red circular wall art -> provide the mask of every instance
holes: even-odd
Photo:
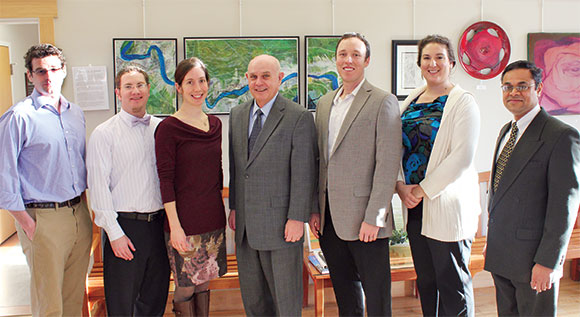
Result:
[[[505,31],[495,23],[487,21],[480,21],[469,26],[462,34],[458,47],[458,59],[464,70],[471,76],[478,79],[490,79],[500,74],[507,65],[510,55],[511,49],[509,39]]]

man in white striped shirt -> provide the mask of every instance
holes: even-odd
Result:
[[[154,131],[161,120],[146,113],[146,109],[150,87],[148,74],[138,67],[130,66],[119,71],[115,79],[116,95],[121,104],[121,111],[100,125],[93,131],[88,145],[87,158],[88,182],[91,206],[95,214],[95,223],[106,231],[107,237],[104,247],[104,278],[105,294],[108,314],[112,316],[163,316],[167,298],[170,272],[163,233],[164,213],[156,167],[154,144]]]

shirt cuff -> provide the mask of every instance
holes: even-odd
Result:
[[[125,235],[124,232],[116,220],[113,225],[112,223],[105,228],[104,228],[106,232],[110,242],[111,242],[120,238]]]

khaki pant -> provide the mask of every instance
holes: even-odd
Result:
[[[80,203],[72,207],[45,209],[30,208],[26,210],[36,222],[36,229],[32,242],[27,236],[19,224],[16,224],[19,239],[28,263],[31,276],[30,290],[32,312],[33,316],[81,316],[86,277],[89,261],[92,236],[92,223],[85,200]]]

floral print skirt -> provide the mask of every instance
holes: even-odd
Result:
[[[192,250],[182,254],[172,247],[169,241],[169,234],[165,232],[165,237],[168,255],[176,286],[183,287],[189,287],[202,284],[218,277],[222,276],[227,273],[227,263],[226,246],[225,227],[214,231],[197,235],[186,236],[187,241],[193,246]]]

